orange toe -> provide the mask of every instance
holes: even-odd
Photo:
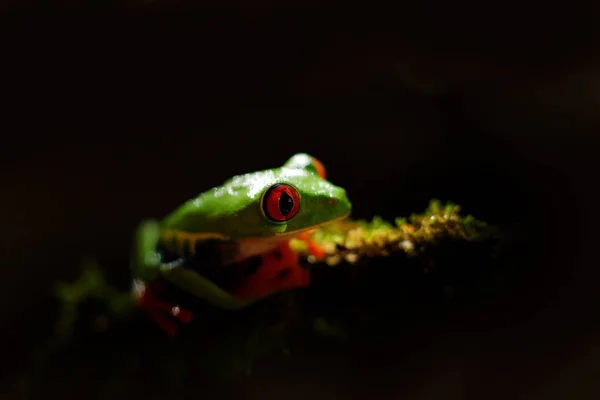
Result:
[[[308,233],[304,233],[300,235],[299,239],[305,242],[308,246],[308,253],[318,259],[320,259],[324,258],[326,254],[322,247],[315,241],[311,238],[310,237]]]

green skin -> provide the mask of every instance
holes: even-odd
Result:
[[[168,232],[175,232],[195,235],[196,238],[217,239],[237,244],[236,254],[229,255],[233,263],[269,251],[282,242],[298,236],[303,232],[332,221],[344,218],[349,215],[352,207],[344,189],[333,184],[319,176],[310,156],[304,153],[299,153],[290,158],[282,167],[235,176],[222,185],[211,189],[186,202],[161,221],[149,220],[142,222],[137,230],[132,268],[135,276],[134,287],[162,276],[186,291],[224,309],[237,309],[245,307],[257,300],[240,300],[220,288],[214,283],[195,272],[177,265],[163,263],[161,254],[156,250],[162,235]],[[300,207],[296,215],[284,222],[275,222],[266,217],[263,211],[263,195],[272,185],[284,183],[293,186],[300,195]]]

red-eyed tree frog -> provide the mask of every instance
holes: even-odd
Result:
[[[310,232],[320,225],[348,217],[352,207],[345,190],[326,180],[325,169],[320,161],[304,152],[293,156],[281,167],[236,176],[184,203],[161,221],[147,220],[141,223],[136,233],[132,264],[134,279],[134,293],[142,309],[173,337],[177,332],[176,320],[186,323],[192,320],[192,312],[160,299],[160,280],[166,280],[183,290],[220,308],[232,310],[240,309],[276,292],[306,286],[311,282],[309,272],[299,264],[299,256],[290,246],[290,239],[299,239],[307,242],[310,253],[318,259],[324,257],[324,252],[309,236]],[[244,266],[246,272],[243,279],[232,288],[225,290],[206,276],[210,265],[223,269],[233,265]]]

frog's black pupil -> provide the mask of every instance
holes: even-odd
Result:
[[[285,192],[282,192],[280,198],[279,203],[279,207],[282,215],[285,216],[291,212],[293,208],[294,204],[294,201],[290,195]]]

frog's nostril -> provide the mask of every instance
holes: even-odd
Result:
[[[329,200],[329,202],[331,205],[335,205],[337,203],[337,199],[333,198]]]

